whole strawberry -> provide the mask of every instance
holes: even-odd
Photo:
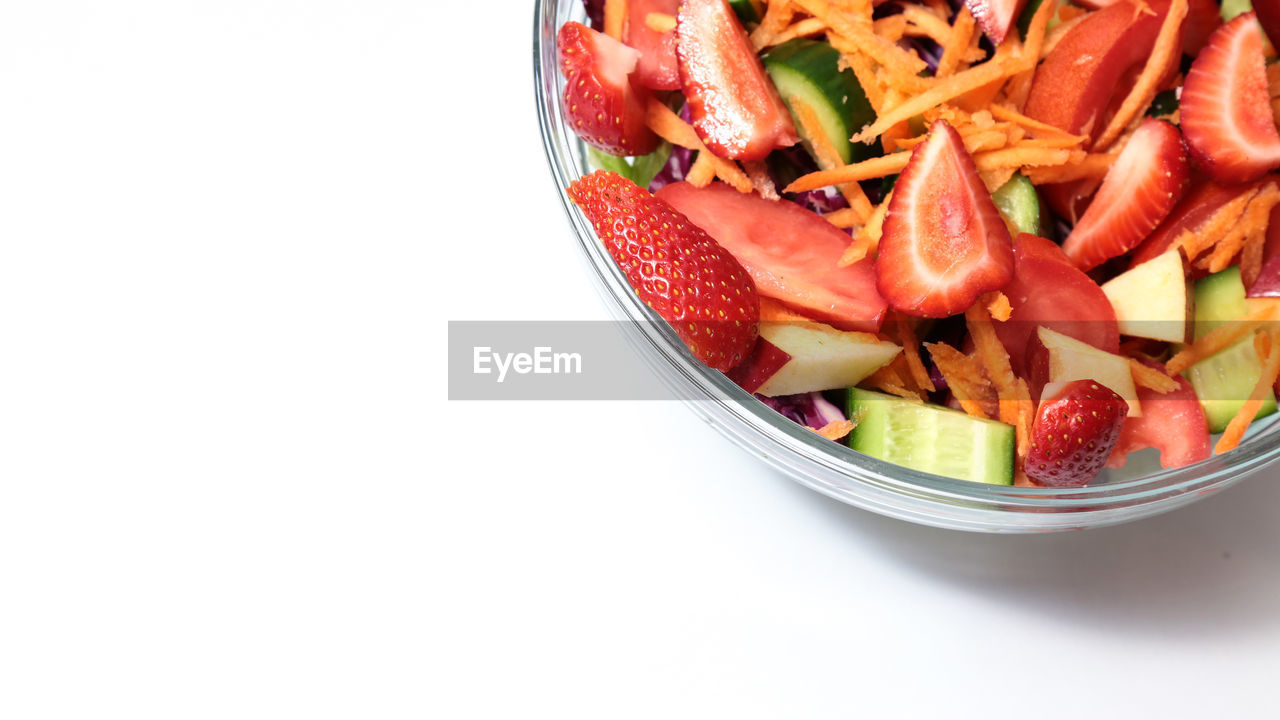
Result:
[[[1036,484],[1053,487],[1081,487],[1091,481],[1103,468],[1118,438],[1128,407],[1126,401],[1110,389],[1092,380],[1078,380],[1058,386],[1047,385],[1031,430],[1031,448],[1026,459],[1025,472]]]
[[[640,298],[672,326],[693,354],[708,366],[725,372],[746,357],[756,341],[759,321],[759,298],[753,281],[737,260],[714,240],[675,209],[627,179],[611,172],[596,171],[572,183],[567,192],[590,220],[609,253],[613,256]]]

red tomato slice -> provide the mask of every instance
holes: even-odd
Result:
[[[1068,32],[1037,68],[1026,106],[1026,115],[1076,134],[1096,135],[1105,125],[1116,104],[1122,101],[1150,54],[1170,0],[1152,0],[1146,3],[1154,12],[1142,12],[1133,0],[1125,0],[1092,13]],[[1177,70],[1176,56],[1168,70],[1169,74]]]
[[[1148,448],[1156,448],[1160,454],[1160,462],[1163,468],[1177,468],[1207,459],[1211,454],[1207,423],[1202,406],[1189,381],[1179,375],[1177,390],[1164,394],[1139,386],[1137,390],[1139,402],[1143,410],[1142,416],[1125,418],[1120,435],[1107,463],[1109,467],[1116,468],[1123,466],[1129,453]],[[1143,361],[1147,365],[1164,373],[1164,367],[1157,362]]]
[[[627,19],[623,39],[624,43],[640,52],[640,57],[635,73],[641,85],[656,90],[678,90],[681,84],[676,52],[676,31],[658,32],[649,27],[645,21],[649,13],[658,13],[676,17],[680,0],[629,0],[627,4]]]
[[[873,259],[866,259],[847,267],[838,267],[838,261],[850,242],[850,236],[809,210],[787,200],[767,200],[754,193],[742,193],[718,181],[702,189],[681,181],[661,188],[655,195],[682,213],[730,252],[750,274],[761,296],[773,298],[805,314],[849,330],[878,331],[888,305],[877,290]]]
[[[1014,243],[1014,280],[1003,290],[1013,309],[1009,321],[994,324],[997,333],[1009,354],[1015,373],[1025,375],[1025,356],[1029,341],[1038,326],[1043,326],[1087,343],[1107,352],[1118,353],[1119,341],[1118,325],[1113,308],[1098,284],[1073,265],[1059,246],[1048,240],[1024,232]]]

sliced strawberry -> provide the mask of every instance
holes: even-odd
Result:
[[[1237,183],[1251,181],[1280,166],[1280,138],[1270,104],[1261,30],[1255,13],[1248,11],[1212,33],[1209,43],[1193,62],[1185,80],[1180,100],[1180,123],[1196,166],[1219,183]]]
[[[623,156],[648,154],[657,147],[659,139],[645,124],[646,91],[632,84],[630,76],[640,58],[638,53],[606,35],[575,22],[568,22],[560,28],[557,39],[562,71],[566,79],[564,94],[564,107],[573,130],[585,142],[609,154]]]
[[[641,85],[656,90],[678,90],[681,85],[676,50],[676,35],[674,30],[658,31],[648,25],[647,18],[650,13],[657,13],[675,18],[678,12],[679,0],[627,0],[627,17],[623,38],[625,43],[639,52],[640,57],[635,74]]]
[[[1107,174],[1094,199],[1063,245],[1065,253],[1080,269],[1089,270],[1136,247],[1169,213],[1184,194],[1190,178],[1186,150],[1177,128],[1163,120],[1147,118],[1134,133]]]
[[[769,78],[745,31],[726,0],[684,0],[680,6],[677,29],[677,51],[684,93],[688,101],[695,130],[710,150],[721,157],[743,161],[762,160],[772,149],[794,145],[798,140],[790,115]]]
[[[965,0],[965,5],[970,11],[983,31],[995,45],[999,45],[1004,39],[1013,23],[1019,15],[1026,0]]]
[[[570,196],[596,228],[597,233],[641,299],[669,323],[697,358],[714,369],[727,371],[746,357],[756,341],[759,323],[759,298],[750,276],[732,255],[682,214],[625,178],[611,172],[597,171],[577,180],[567,189]]]
[[[787,200],[767,200],[754,193],[742,193],[720,182],[700,189],[683,181],[662,187],[656,196],[687,216],[737,258],[752,277],[760,294],[778,301],[808,316],[847,330],[878,331],[887,307],[877,290],[872,260],[866,259],[847,267],[839,267],[839,259],[850,243],[850,237],[813,212]]]
[[[1031,448],[1026,459],[1025,470],[1028,477],[1037,485],[1053,487],[1081,487],[1094,479],[1104,466],[1117,440],[1128,409],[1128,403],[1111,389],[1091,380],[1076,380],[1055,389],[1052,384],[1046,388],[1031,429]]]
[[[1087,343],[1107,352],[1117,353],[1119,345],[1119,329],[1114,309],[1103,291],[1088,275],[1076,268],[1056,244],[1048,240],[1025,233],[1018,236],[1014,244],[1014,278],[1003,291],[1013,308],[1009,321],[994,324],[996,332],[1009,354],[1013,369],[1020,375],[1026,374],[1025,358],[1029,342],[1037,327],[1043,326]]]
[[[892,307],[908,314],[925,317],[944,317],[965,311],[980,294],[1005,287],[1013,277],[1013,253],[1010,235],[957,131],[941,119],[933,124],[928,139],[916,147],[898,180],[883,225],[876,264],[877,287]]]
[[[1178,389],[1164,394],[1139,386],[1137,390],[1138,401],[1143,410],[1143,415],[1125,419],[1117,442],[1107,463],[1110,468],[1123,467],[1129,453],[1148,448],[1159,449],[1161,466],[1165,468],[1177,468],[1207,459],[1212,455],[1207,423],[1201,403],[1189,381],[1178,375]],[[1142,361],[1146,365],[1164,373],[1164,366],[1154,361]]]

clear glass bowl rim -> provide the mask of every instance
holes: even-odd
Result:
[[[1085,528],[1123,522],[1172,509],[1228,486],[1280,457],[1280,422],[1257,423],[1239,449],[1187,467],[1161,471],[1128,480],[1070,489],[1000,486],[956,480],[887,463],[826,440],[769,409],[722,375],[694,359],[660,318],[640,302],[582,214],[573,206],[564,190],[586,167],[582,146],[562,119],[554,33],[565,20],[582,18],[581,0],[535,0],[533,50],[534,89],[540,130],[557,195],[612,314],[632,328],[630,341],[668,385],[689,400],[688,405],[727,437],[801,483],[827,495],[874,512],[934,526],[993,532],[1030,532]]]

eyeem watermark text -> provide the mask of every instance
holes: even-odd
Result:
[[[534,374],[582,374],[582,359],[580,353],[554,352],[552,348],[543,346],[535,347],[532,353],[508,353],[494,352],[490,346],[476,346],[473,351],[473,373],[478,374],[492,374],[496,371],[498,384],[504,382],[509,370],[521,375]]]

